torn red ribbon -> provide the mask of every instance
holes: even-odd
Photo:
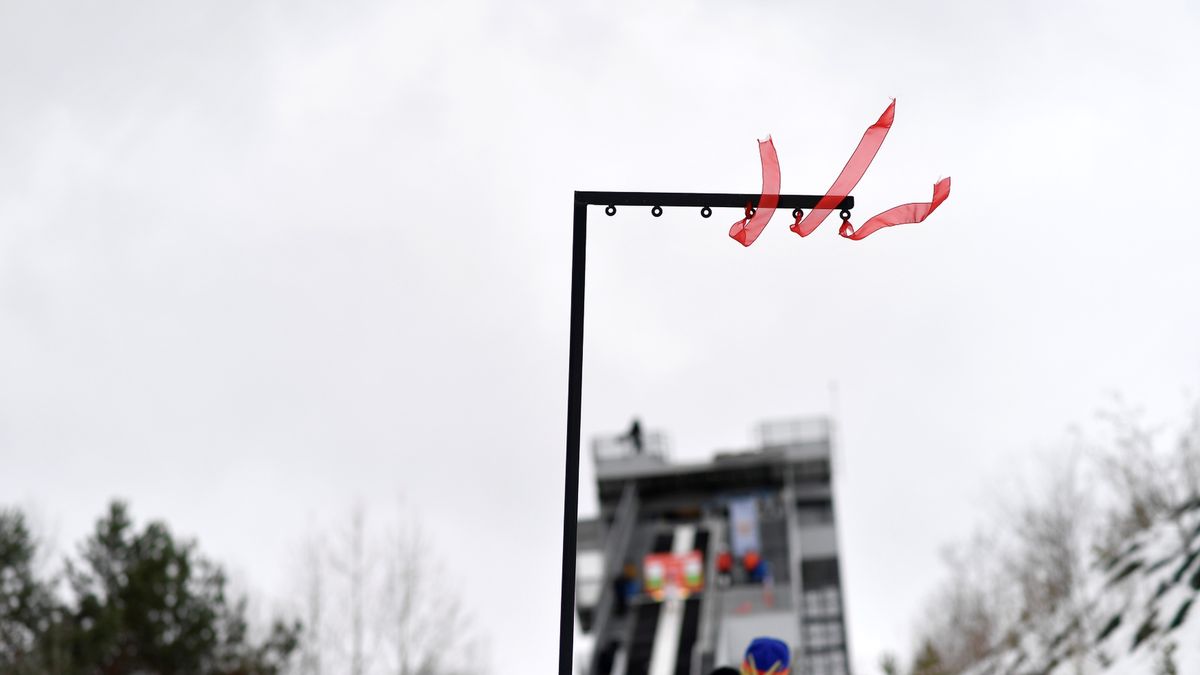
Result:
[[[730,229],[729,236],[748,248],[752,244],[766,227],[778,205],[781,180],[778,157],[770,136],[765,140],[759,142],[760,157],[762,168],[762,189],[758,206],[751,216],[750,205],[747,206],[747,217],[734,224]]]
[[[917,223],[921,222],[949,197],[951,179],[947,177],[938,181],[934,186],[932,201],[928,202],[909,203],[891,208],[871,218],[856,230],[849,221],[843,222],[838,234],[848,239],[861,240],[879,229],[900,224]]]
[[[793,224],[790,229],[803,237],[810,235],[856,186],[875,157],[894,121],[895,98],[877,121],[867,129],[851,157],[826,194],[810,212],[801,220]]]

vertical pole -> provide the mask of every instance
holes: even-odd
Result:
[[[577,199],[574,204],[572,268],[569,350],[569,371],[564,503],[560,627],[559,675],[571,675],[573,660],[573,644],[579,479],[581,419],[584,313],[584,298],[587,204]]]

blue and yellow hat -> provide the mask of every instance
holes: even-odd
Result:
[[[746,651],[741,669],[742,675],[789,675],[790,653],[788,646],[777,638],[761,637],[753,640]]]

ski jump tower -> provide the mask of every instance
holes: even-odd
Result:
[[[594,439],[592,448],[600,509],[599,518],[578,521],[576,608],[579,625],[594,645],[580,666],[585,675],[708,675],[716,666],[739,666],[742,653],[753,638],[766,635],[782,639],[791,645],[793,675],[850,675],[835,518],[831,426],[826,418],[766,422],[759,426],[759,447],[737,452],[720,452],[708,463],[671,463],[662,436],[648,432],[639,451],[620,437]]]

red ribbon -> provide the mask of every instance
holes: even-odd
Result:
[[[851,240],[860,240],[882,228],[902,224],[923,222],[949,195],[951,179],[947,177],[937,182],[934,186],[932,202],[907,203],[887,210],[871,218],[856,230],[848,220],[843,223],[839,231],[840,235]]]
[[[807,215],[796,219],[789,229],[804,237],[811,234],[858,184],[878,152],[894,121],[896,103],[894,98],[878,120],[867,129],[855,150],[830,188]],[[746,217],[732,226],[729,235],[744,246],[750,246],[759,236],[770,220],[779,203],[780,173],[778,158],[772,141],[769,137],[759,143],[763,180],[763,185],[758,209],[752,212],[752,205],[746,205]],[[949,197],[951,178],[945,178],[935,183],[932,201],[909,203],[894,207],[872,217],[856,230],[847,219],[838,231],[842,237],[853,240],[861,240],[882,228],[901,224],[922,222]]]
[[[751,205],[747,205],[747,217],[737,222],[731,227],[729,235],[744,246],[750,246],[759,236],[770,220],[778,204],[781,178],[778,157],[770,136],[765,140],[759,142],[760,159],[762,167],[762,189],[758,207],[751,216]]]
[[[852,155],[828,192],[808,215],[794,223],[790,228],[802,237],[812,233],[842,200],[857,184],[875,157],[894,121],[895,103],[894,99],[875,124],[868,128]],[[844,221],[839,231],[840,236],[853,240],[861,240],[880,229],[900,224],[923,222],[950,194],[950,177],[937,182],[934,187],[933,198],[930,202],[907,203],[887,210],[869,219],[856,231],[848,220]]]
[[[893,123],[895,110],[894,98],[879,120],[867,129],[855,150],[827,193],[805,217],[792,225],[790,229],[803,237],[811,234],[854,188],[862,177],[877,153]]]

